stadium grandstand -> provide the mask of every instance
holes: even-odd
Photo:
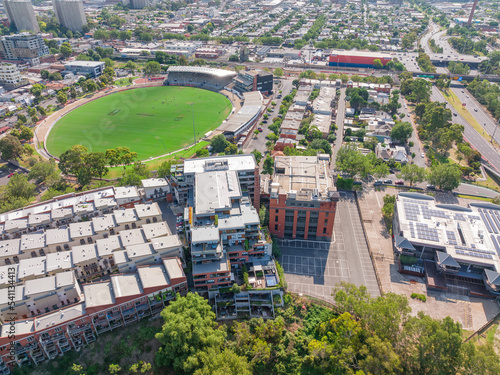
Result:
[[[243,93],[244,101],[244,105],[238,112],[234,114],[215,131],[220,132],[225,135],[229,139],[239,139],[243,133],[247,131],[258,122],[260,115],[264,112],[265,108],[262,94],[258,91],[253,91],[251,92]]]
[[[164,84],[172,86],[184,86],[195,87],[215,91],[221,90],[230,83],[236,75],[237,73],[227,70],[203,67],[181,66],[170,66],[168,70],[168,76]]]

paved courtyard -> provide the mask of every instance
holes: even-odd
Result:
[[[282,253],[282,264],[284,269],[289,291],[308,295],[328,301],[333,303],[332,291],[336,284],[345,281],[359,285],[365,285],[373,297],[381,294],[378,287],[373,266],[369,255],[367,243],[364,235],[361,220],[352,194],[342,194],[338,205],[334,228],[334,236],[331,242],[310,241],[302,240],[280,240],[280,246]]]

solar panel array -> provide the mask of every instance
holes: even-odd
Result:
[[[440,210],[430,209],[426,207],[422,207],[422,212],[424,219],[431,219],[434,217],[446,219],[449,218],[449,214],[448,216],[444,211]]]
[[[455,249],[458,250],[470,251],[480,253],[486,254],[495,255],[495,252],[489,250],[485,250],[474,248],[473,249],[471,244],[471,248],[466,247],[462,246],[455,246]]]
[[[493,256],[489,254],[478,253],[469,251],[461,250],[456,250],[456,254],[465,255],[480,258],[489,259],[493,259]]]
[[[415,222],[418,239],[431,241],[438,242],[439,242],[439,238],[437,229],[435,228],[430,228],[424,223],[417,222],[416,224]]]
[[[428,205],[428,203],[427,201],[411,199],[407,198],[404,198],[403,201],[405,202],[412,203],[420,205]]]
[[[414,221],[418,221],[418,219],[417,215],[420,214],[420,210],[419,205],[404,202],[403,206],[406,220],[410,221],[410,220]]]
[[[489,233],[493,233],[498,234],[500,233],[500,217],[499,213],[495,210],[493,210],[479,209],[479,212],[482,219]]]
[[[466,217],[462,214],[455,213],[453,217],[454,220],[461,221],[466,221]]]
[[[413,222],[409,222],[410,232],[411,238],[415,238],[415,232],[413,224]]]
[[[500,236],[495,237],[494,235],[491,235],[491,239],[494,245],[496,251],[499,257],[500,257]]]
[[[453,245],[457,245],[457,239],[454,232],[452,231],[448,231],[447,229],[446,233],[448,240],[449,244]]]

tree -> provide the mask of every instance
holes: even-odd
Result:
[[[426,178],[426,172],[425,168],[417,166],[416,164],[407,164],[402,167],[399,176],[401,178],[405,181],[409,181],[411,187],[414,183],[423,182]]]
[[[261,152],[255,149],[250,153],[253,154],[256,160],[256,163],[259,164],[260,164],[260,160],[261,161],[263,156]]]
[[[152,75],[159,74],[161,71],[161,67],[159,63],[155,61],[149,61],[146,65],[144,69],[144,73],[147,75]]]
[[[259,137],[257,136],[261,133],[260,132],[257,128],[253,133],[255,137]]]
[[[196,151],[196,157],[200,158],[207,157],[209,156],[209,152],[208,149],[204,148],[202,149],[200,149]]]
[[[75,99],[77,95],[76,89],[72,86],[70,90],[70,97],[73,99]]]
[[[24,150],[20,141],[17,137],[11,135],[7,135],[0,140],[0,151],[3,160],[8,160],[15,159],[21,156]]]
[[[274,160],[272,156],[268,155],[264,160],[263,169],[262,173],[272,175],[274,170]]]
[[[237,294],[241,292],[241,287],[236,283],[234,283],[231,288],[231,292],[235,294]]]
[[[61,104],[63,105],[67,103],[67,97],[65,92],[61,90],[57,94],[57,101]]]
[[[162,312],[161,315],[165,322],[161,331],[155,335],[162,345],[156,355],[156,362],[158,366],[172,366],[176,372],[190,372],[203,366],[203,361],[197,356],[200,352],[211,349],[219,351],[224,343],[225,335],[224,331],[216,328],[215,314],[212,310],[207,300],[195,293],[188,293],[185,297],[181,297],[178,293],[176,300],[171,302]]]
[[[32,166],[28,175],[28,180],[36,180],[37,183],[45,182],[47,186],[50,185],[56,181],[57,177],[56,169],[56,165],[54,159],[50,159],[50,161],[41,161],[37,162]]]
[[[277,77],[281,77],[283,76],[283,72],[282,68],[277,68],[273,71],[273,75]]]
[[[121,367],[118,365],[114,364],[110,364],[108,370],[109,373],[112,374],[116,374],[120,372],[121,371]]]
[[[45,86],[40,84],[34,84],[30,89],[30,93],[35,96],[35,98],[39,99],[41,97],[42,93],[45,88]]]
[[[68,42],[63,42],[60,48],[60,52],[61,52],[64,58],[68,58],[72,53],[73,52],[71,46]]]
[[[50,73],[49,76],[49,80],[54,81],[59,81],[63,79],[62,75],[58,72],[53,72],[55,73]]]
[[[130,60],[125,64],[124,68],[127,69],[132,70],[132,74],[136,69],[137,71],[138,67],[136,63]],[[158,51],[157,54],[159,53]]]
[[[41,70],[40,75],[41,73],[41,78],[45,80],[49,78],[49,73],[50,75],[49,71],[45,70]]]
[[[23,126],[21,126],[19,135],[20,139],[28,141],[32,139],[34,135],[33,130],[27,127]]]
[[[158,176],[161,177],[166,177],[171,175],[171,167],[173,163],[173,161],[171,160],[166,160],[168,161],[164,161],[160,166],[158,170]]]
[[[76,176],[78,181],[81,186],[87,185],[91,180],[92,176],[90,170],[87,169],[84,164],[84,156],[87,152],[87,148],[81,145],[74,145],[60,156],[59,168],[63,174],[72,174]]]
[[[337,153],[335,169],[346,173],[353,177],[360,173],[365,163],[365,159],[360,151],[353,145],[343,145]]]
[[[29,182],[27,177],[23,174],[15,173],[10,179],[6,187],[6,194],[11,197],[19,198],[23,198],[27,200],[33,197],[35,190],[35,185]]]
[[[374,68],[379,69],[383,69],[384,66],[381,60],[379,59],[375,59],[374,58],[373,63]]]
[[[108,58],[105,58],[102,60],[105,64],[105,68],[111,68],[111,70],[114,66],[114,61],[112,59]]]
[[[411,137],[413,130],[413,129],[412,125],[408,122],[399,122],[394,125],[394,126],[391,131],[391,139],[402,143],[406,143],[409,138]]]
[[[224,151],[228,146],[230,143],[223,134],[219,134],[211,139],[210,144],[211,148],[212,146],[212,151],[216,153],[224,152]]]
[[[213,348],[209,348],[208,350],[201,352],[197,354],[197,362],[202,366],[194,372],[194,375],[252,375],[251,367],[247,361],[246,357],[238,355],[232,350],[228,348],[225,349],[221,352]]]
[[[390,170],[388,165],[384,163],[380,163],[373,168],[373,173],[372,173],[375,178],[380,179],[385,177],[390,174]]]
[[[429,176],[428,180],[430,184],[434,185],[440,189],[450,191],[456,188],[460,185],[461,175],[461,171],[459,166],[455,164],[449,165],[444,164],[440,164],[432,167]]]
[[[108,172],[108,168],[106,167],[107,161],[105,153],[101,152],[95,152],[93,153],[83,154],[83,160],[84,166],[90,173],[94,177],[99,177],[100,180]]]

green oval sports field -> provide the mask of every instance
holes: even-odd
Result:
[[[141,88],[115,93],[88,103],[70,112],[59,120],[52,128],[47,138],[46,147],[51,154],[57,157],[75,144],[80,144],[95,152],[125,146],[136,152],[141,160],[175,151],[193,143],[193,115],[197,140],[204,136],[207,132],[218,127],[231,111],[232,107],[231,102],[223,95],[210,91],[190,87],[158,86],[160,87]]]

